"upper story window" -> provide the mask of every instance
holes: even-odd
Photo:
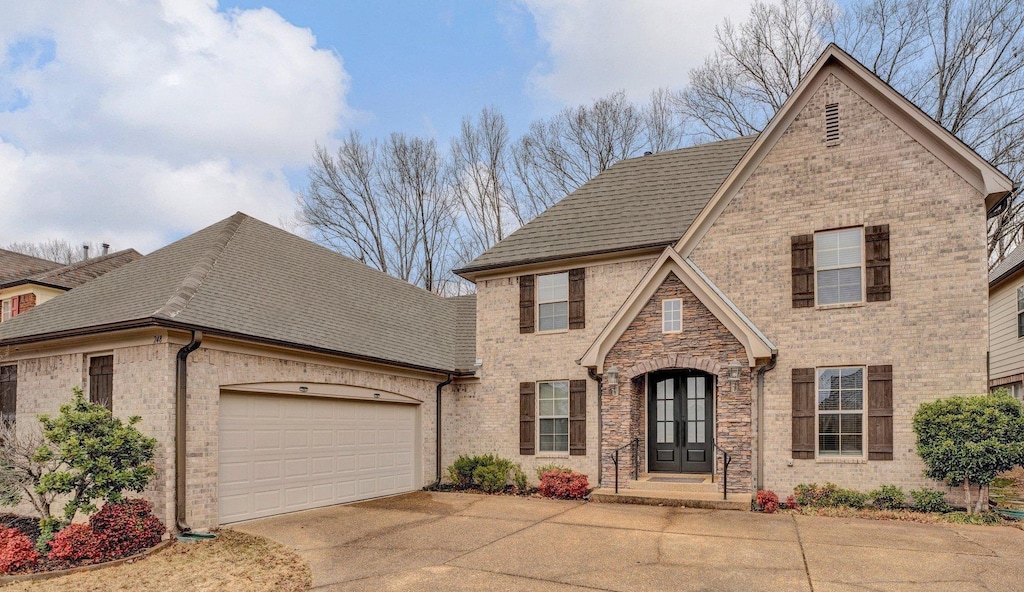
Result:
[[[681,331],[681,299],[667,299],[663,301],[663,333],[673,333]]]
[[[817,397],[818,456],[847,456],[862,457],[864,449],[864,367],[846,367],[844,368],[822,368],[818,370]]]
[[[11,299],[4,299],[2,302],[2,314],[0,314],[0,322],[10,320],[12,311],[12,304]]]
[[[1018,338],[1024,337],[1024,285],[1017,288],[1017,330]]]
[[[862,227],[835,231],[819,232],[814,235],[815,281],[817,306],[826,305],[863,302],[864,298],[863,265],[863,244],[864,236]]]
[[[538,310],[538,331],[564,330],[569,328],[569,272],[538,276],[537,296]]]

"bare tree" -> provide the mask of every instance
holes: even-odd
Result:
[[[0,421],[0,504],[12,506],[26,500],[32,505],[41,519],[48,521],[52,519],[51,508],[59,494],[52,491],[41,493],[36,489],[42,475],[52,473],[62,464],[59,460],[40,454],[39,451],[45,442],[40,429],[18,429],[13,421]]]
[[[44,241],[36,242],[18,242],[10,243],[3,248],[7,250],[67,265],[73,263],[84,260],[84,254],[83,245],[88,245],[90,256],[97,256],[100,252],[95,243],[87,242],[76,245],[64,239],[55,238]]]

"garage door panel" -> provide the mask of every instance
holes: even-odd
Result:
[[[414,406],[388,403],[279,396],[226,394],[221,397],[219,506],[221,524],[326,505],[353,501],[413,490],[417,481],[414,477],[414,437],[417,410]]]

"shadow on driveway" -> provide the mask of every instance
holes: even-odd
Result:
[[[1024,532],[1015,528],[919,524],[915,523],[593,503],[451,493],[419,492],[390,498],[295,513],[231,525],[234,529],[271,538],[294,549],[311,565],[315,590],[565,590],[666,591],[729,590],[830,591],[897,590],[955,592],[1024,590]]]

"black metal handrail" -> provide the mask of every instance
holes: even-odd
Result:
[[[609,454],[615,468],[615,479],[614,490],[617,495],[619,488],[619,455],[621,451],[627,448],[632,448],[633,472],[633,477],[636,481],[639,477],[639,450],[640,438],[635,438],[626,444],[613,450]]]
[[[728,474],[728,469],[731,462],[731,454],[723,448],[719,446],[717,442],[713,442],[714,448],[722,453],[724,462],[723,471],[723,500],[727,500]]]

